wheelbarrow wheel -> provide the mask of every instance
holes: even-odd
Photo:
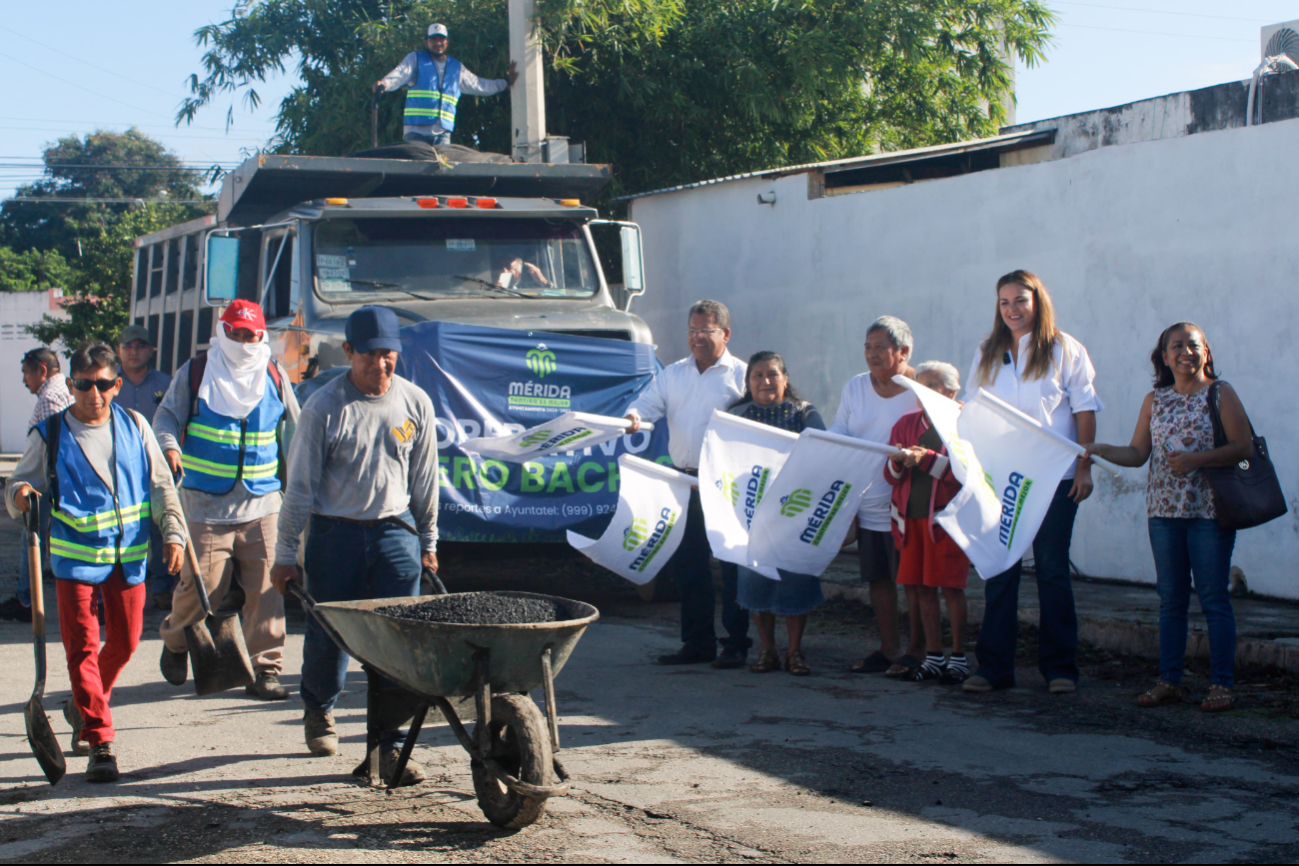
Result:
[[[544,717],[534,702],[526,695],[504,694],[494,696],[491,703],[490,740],[490,756],[508,773],[523,782],[539,786],[551,786],[553,761],[550,740]],[[487,819],[493,824],[506,829],[521,829],[534,823],[544,811],[546,798],[526,796],[508,790],[490,774],[486,768],[475,763],[471,770],[478,802]]]

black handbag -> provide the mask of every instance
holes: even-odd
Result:
[[[1201,469],[1213,491],[1218,524],[1224,530],[1235,530],[1255,527],[1286,514],[1288,509],[1274,466],[1269,457],[1266,440],[1255,433],[1251,421],[1250,431],[1254,446],[1254,455],[1233,465],[1222,467],[1205,467]],[[1228,442],[1221,420],[1219,405],[1219,388],[1222,381],[1215,381],[1209,388],[1207,403],[1213,429],[1215,449]]]

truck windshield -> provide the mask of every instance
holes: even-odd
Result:
[[[316,225],[313,245],[316,288],[326,300],[343,303],[372,300],[385,295],[435,299],[449,297],[487,297],[576,298],[594,296],[599,284],[585,236],[577,223],[505,218],[375,218],[330,220]]]

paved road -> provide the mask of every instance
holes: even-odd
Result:
[[[1150,712],[1133,707],[1132,697],[1146,681],[1144,667],[1095,654],[1088,657],[1086,688],[1064,699],[1048,696],[1031,669],[1021,669],[1022,688],[987,698],[838,672],[861,650],[851,607],[833,607],[814,623],[807,656],[819,674],[809,678],[654,666],[652,656],[675,646],[670,605],[645,606],[607,587],[604,619],[590,629],[558,681],[566,764],[577,780],[573,797],[553,801],[542,822],[515,834],[485,824],[472,797],[468,761],[444,725],[427,730],[415,755],[431,770],[429,783],[389,795],[357,787],[346,779],[364,749],[364,676],[357,670],[338,714],[345,746],[337,758],[310,758],[301,747],[300,703],[261,705],[234,693],[202,699],[161,682],[155,664],[161,645],[151,633],[114,694],[124,780],[118,786],[89,786],[80,779],[84,759],[69,758],[70,774],[56,789],[45,785],[26,746],[20,709],[32,686],[28,631],[11,623],[0,627],[0,860],[6,861],[488,861],[667,862],[675,861],[830,862],[923,861],[1295,861],[1299,856],[1299,770],[1290,705],[1254,698],[1233,718],[1206,718],[1192,705]],[[575,595],[599,595],[590,576],[559,562],[515,562],[510,571],[573,585]],[[48,699],[60,737],[67,729],[57,711],[69,688],[56,644]],[[287,682],[296,685],[301,646],[300,619],[290,640]]]

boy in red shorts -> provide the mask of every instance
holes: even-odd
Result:
[[[944,445],[923,410],[903,416],[893,427],[890,442],[905,451],[886,462],[883,476],[893,487],[892,504],[893,534],[899,553],[897,584],[919,588],[919,612],[912,611],[911,628],[923,627],[926,645],[926,659],[908,677],[915,681],[937,680],[944,684],[959,684],[970,676],[964,650],[967,609],[965,589],[971,564],[959,546],[934,522],[934,515],[943,509],[960,490],[960,485],[953,475]],[[953,399],[959,391],[959,373],[953,365],[932,360],[916,367],[916,382]],[[951,656],[945,659],[942,650],[942,627],[939,588],[946,599],[953,639]]]

